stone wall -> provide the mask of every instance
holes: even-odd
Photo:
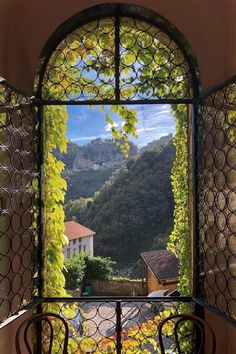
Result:
[[[92,286],[93,295],[96,296],[144,296],[146,295],[146,291],[145,284],[140,280],[90,280],[89,282],[87,281],[86,283],[90,283]]]

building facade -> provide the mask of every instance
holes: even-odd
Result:
[[[93,238],[95,234],[95,232],[74,221],[67,221],[69,222],[65,222],[65,234],[67,237],[69,242],[68,245],[64,246],[64,255],[65,259],[71,259],[75,254],[79,254],[82,252],[91,253],[89,254],[93,255]]]
[[[178,284],[179,278],[179,264],[178,260],[174,254],[170,251],[163,250],[159,250],[155,251],[144,252],[140,254],[144,263],[144,274],[146,282],[146,289],[147,295],[155,291],[162,290],[172,290],[176,289]]]

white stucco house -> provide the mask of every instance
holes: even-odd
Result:
[[[82,252],[91,253],[89,254],[93,255],[93,240],[95,233],[95,232],[78,223],[74,221],[68,221],[66,222],[65,223],[65,235],[68,237],[69,243],[68,245],[64,246],[64,255],[65,259],[69,259],[73,257],[73,255],[77,253],[78,254]]]

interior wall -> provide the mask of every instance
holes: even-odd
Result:
[[[224,320],[215,315],[211,312],[205,309],[204,313],[205,319],[209,325],[210,325],[214,332],[216,340],[216,353],[214,354],[232,354],[236,353],[236,343],[235,339],[236,335],[236,328],[232,325]],[[208,340],[206,340],[206,346],[205,350],[206,354],[211,354],[209,346],[210,344]]]
[[[30,311],[20,317],[13,322],[7,325],[5,328],[1,329],[0,334],[0,353],[3,354],[17,354],[16,352],[15,343],[15,339],[16,333],[21,323],[31,315],[31,311]],[[23,336],[21,336],[20,339],[20,345],[22,350],[23,350],[22,354],[24,354],[28,353],[28,349],[27,351],[23,340]]]
[[[128,3],[144,6],[157,12],[175,25],[184,35],[192,47],[199,64],[203,90],[207,90],[236,73],[236,43],[235,39],[236,29],[235,23],[236,15],[236,1],[230,0],[129,0]],[[25,0],[1,0],[0,5],[0,76],[4,77],[12,84],[20,88],[28,94],[33,94],[33,85],[36,68],[42,48],[49,37],[61,23],[88,6],[88,2],[84,0],[67,0],[65,5],[65,0],[43,0],[39,1]],[[89,7],[103,2],[95,0],[89,0]],[[123,0],[111,0],[108,2],[128,2]]]

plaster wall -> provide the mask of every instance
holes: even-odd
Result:
[[[232,354],[236,353],[236,343],[235,339],[236,335],[236,328],[222,319],[210,312],[206,310],[204,312],[205,319],[209,324],[212,328],[214,332],[216,340],[216,354]],[[205,352],[206,354],[210,354],[209,342],[206,339],[206,345]]]
[[[210,88],[236,73],[236,43],[235,39],[236,31],[235,23],[236,15],[236,1],[232,0],[147,0],[129,0],[129,3],[147,7],[159,13],[176,26],[183,34],[192,47],[199,64],[203,90]],[[0,4],[0,75],[6,78],[9,82],[18,87],[30,95],[33,93],[33,84],[37,65],[39,61],[40,53],[46,41],[59,25],[78,12],[88,7],[88,2],[84,0],[77,1],[73,0],[66,1],[66,7],[64,0],[43,0],[39,1],[25,0],[2,0]],[[90,0],[89,7],[101,3],[101,1]],[[128,1],[118,0],[121,4]],[[118,2],[110,0],[109,3]]]

